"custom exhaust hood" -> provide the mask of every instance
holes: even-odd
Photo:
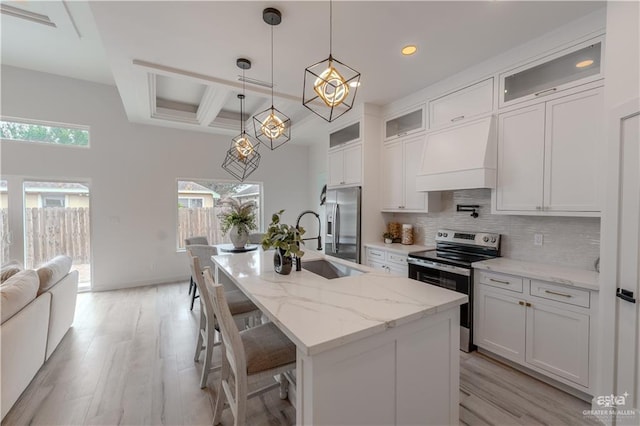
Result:
[[[416,179],[416,191],[438,191],[483,188],[495,188],[496,178],[496,139],[495,118],[492,116],[441,131],[429,134],[424,148],[421,167]]]

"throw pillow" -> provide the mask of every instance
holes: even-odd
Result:
[[[3,323],[14,315],[36,298],[39,284],[39,279],[37,273],[33,270],[23,270],[10,277],[0,288],[0,323]]]
[[[43,264],[36,270],[39,277],[40,283],[38,294],[39,295],[51,288],[71,270],[72,260],[69,256],[60,255]]]
[[[14,275],[22,269],[22,267],[20,263],[16,261],[12,261],[0,267],[0,283],[4,282],[9,278]]]

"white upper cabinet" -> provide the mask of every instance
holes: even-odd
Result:
[[[492,112],[494,92],[493,77],[445,95],[429,102],[429,117],[430,129],[434,129],[440,127],[450,125],[466,119],[473,118],[488,113]]]
[[[500,79],[500,90],[499,107],[505,107],[520,102],[544,97],[572,87],[594,81],[603,77],[601,61],[603,40],[601,36],[582,43],[501,74]]]
[[[362,170],[363,166],[360,121],[354,123],[333,132],[329,136],[328,172],[328,187],[334,187],[344,185],[357,185],[362,183]]]
[[[423,134],[402,139],[384,145],[382,151],[381,171],[382,203],[382,211],[393,212],[421,212],[434,211],[439,209],[440,193],[417,192],[416,187],[416,179],[421,163],[424,148],[427,137]]]
[[[533,106],[500,114],[498,118],[498,155],[496,188],[497,210],[518,212],[523,211],[533,211],[542,210],[544,167],[545,104],[538,104]]]
[[[600,209],[600,168],[603,152],[603,87],[553,99],[546,102],[500,114],[498,128],[498,161],[497,184],[495,192],[495,213],[527,214],[527,212],[550,215],[598,216]]]
[[[354,185],[361,184],[362,180],[362,143],[352,145],[348,145],[343,148],[331,150],[328,155],[328,186],[333,187],[343,185]]]
[[[599,181],[601,177],[598,172],[603,161],[602,154],[604,131],[604,109],[603,88],[593,90],[555,100],[546,103],[545,168],[544,206],[547,211],[574,211],[595,212],[600,211]]]
[[[385,121],[385,133],[384,138],[386,141],[402,137],[425,130],[426,129],[425,116],[425,105],[423,104],[409,110],[393,116]]]
[[[404,158],[403,153],[404,149],[404,145],[402,140],[387,144],[382,148],[381,171],[382,206],[382,210],[397,210],[401,209],[404,202],[404,175],[403,164]]]

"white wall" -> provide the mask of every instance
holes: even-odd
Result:
[[[230,137],[130,123],[127,119],[116,88],[103,85],[10,67],[2,66],[2,116],[86,125],[91,127],[91,149],[80,149],[5,141],[1,142],[1,174],[51,179],[73,178],[90,181],[92,217],[93,289],[105,290],[188,278],[188,269],[184,253],[176,253],[176,219],[177,215],[176,178],[220,179],[234,180],[222,167],[223,156],[230,144]],[[263,150],[260,167],[248,180],[264,183],[264,218],[268,224],[272,212],[285,208],[284,221],[292,223],[300,212],[308,207],[308,146],[297,146],[293,141],[275,151]]]

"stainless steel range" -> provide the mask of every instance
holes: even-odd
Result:
[[[466,352],[470,352],[476,348],[473,344],[473,272],[472,263],[493,258],[499,257],[500,247],[500,234],[460,231],[442,229],[437,232],[436,239],[436,249],[412,253],[408,254],[409,272],[409,277],[423,282],[466,294],[469,298],[469,303],[462,305],[460,315],[460,349]]]

